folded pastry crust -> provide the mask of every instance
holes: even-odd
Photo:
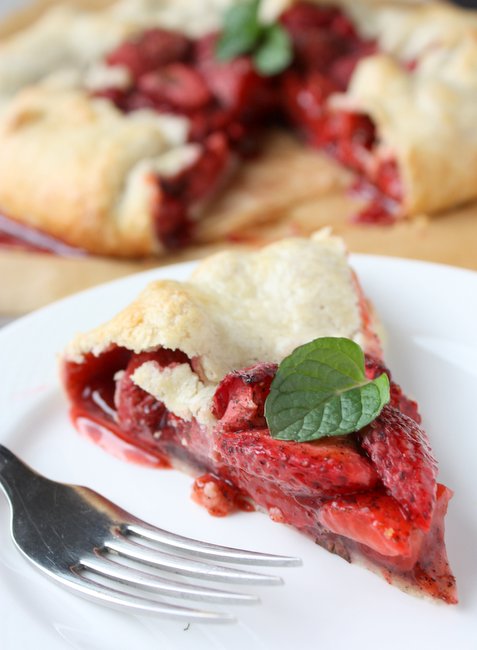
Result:
[[[175,165],[178,160],[188,160],[195,155],[195,145],[184,145],[187,125],[181,117],[161,116],[151,111],[139,111],[127,117],[106,100],[89,98],[82,91],[59,89],[40,85],[25,90],[16,97],[4,112],[0,125],[0,204],[6,213],[74,245],[94,253],[136,256],[160,252],[160,243],[154,234],[152,217],[153,207],[161,204],[160,190],[153,176],[156,169]]]
[[[122,115],[105,100],[92,99],[87,88],[95,64],[115,45],[146,27],[161,25],[199,36],[219,27],[224,7],[233,1],[208,0],[200,5],[182,0],[143,0],[139,3],[123,0],[97,13],[62,7],[49,12],[44,19],[0,46],[0,133],[0,209],[7,215],[93,253],[124,256],[139,256],[161,253],[162,247],[154,232],[152,207],[161,204],[157,186],[150,179],[158,158],[186,140],[167,143],[169,128],[155,126],[152,116]],[[426,4],[394,2],[337,0],[333,3],[350,15],[364,37],[377,40],[381,53],[361,59],[353,74],[347,92],[330,97],[331,105],[369,114],[376,125],[380,143],[373,153],[376,161],[393,157],[397,162],[404,189],[400,211],[403,216],[436,211],[477,197],[477,132],[474,127],[477,98],[477,15],[440,2]],[[292,3],[282,0],[266,0],[262,7],[263,16],[272,19]],[[19,88],[41,78],[43,82],[18,93]],[[186,148],[185,160],[194,153]]]
[[[217,385],[224,375],[237,368],[245,367],[264,360],[277,363],[298,346],[318,336],[341,336],[350,338],[369,349],[376,345],[376,339],[363,334],[361,307],[357,298],[355,280],[348,266],[342,241],[321,231],[309,239],[295,238],[280,241],[255,252],[221,252],[202,261],[187,282],[162,280],[151,283],[134,302],[105,325],[76,337],[66,351],[66,359],[80,363],[85,354],[92,353],[97,356],[114,344],[137,353],[146,352],[161,347],[181,351],[200,364],[200,375],[206,385]]]
[[[368,57],[359,63],[352,77],[345,99],[348,105],[371,116],[379,132],[384,155],[391,150],[397,159],[404,186],[403,214],[415,214],[440,210],[477,197],[477,132],[474,127],[477,101],[477,13],[460,9],[449,4],[439,2],[419,5],[396,2],[352,2],[345,0],[339,2],[351,16],[363,35],[377,40],[383,54]]]

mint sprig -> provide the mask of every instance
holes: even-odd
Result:
[[[258,72],[264,76],[270,76],[278,73],[285,69],[291,62],[293,55],[291,42],[286,30],[278,23],[267,25],[260,23],[258,13],[260,0],[251,0],[233,6],[225,13],[223,29],[216,46],[216,54],[219,60],[227,61],[243,54],[251,54],[254,66]]]
[[[385,373],[370,381],[365,375],[364,354],[360,347],[350,339],[326,337],[317,339],[299,347],[281,362],[265,404],[265,414],[272,438],[302,442],[316,440],[323,437],[347,434],[359,430],[374,420],[391,398],[389,380]]]

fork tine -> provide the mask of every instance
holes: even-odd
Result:
[[[89,557],[81,560],[81,566],[90,571],[111,579],[140,588],[160,593],[169,597],[194,599],[212,602],[218,602],[230,604],[240,604],[255,603],[260,600],[257,596],[220,590],[198,586],[181,582],[176,582],[158,575],[153,575],[116,562],[104,554],[99,557]]]
[[[299,566],[302,562],[300,558],[277,555],[238,549],[209,543],[184,537],[150,525],[144,522],[136,522],[125,525],[123,532],[144,538],[155,543],[172,547],[178,550],[210,558],[223,562],[234,562],[254,565],[275,566]]]
[[[81,567],[76,567],[68,577],[60,581],[66,586],[87,598],[106,605],[125,610],[143,614],[156,614],[177,620],[189,622],[235,622],[236,618],[226,613],[195,609],[170,604],[159,599],[155,600],[147,598],[107,586],[88,577],[81,572]],[[50,574],[53,578],[58,579],[58,575]]]
[[[183,557],[171,555],[139,544],[128,538],[107,540],[104,547],[107,551],[116,553],[122,556],[157,568],[192,577],[230,582],[266,585],[277,585],[283,582],[280,577],[254,573],[207,563]]]

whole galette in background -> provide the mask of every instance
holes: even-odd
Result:
[[[4,216],[2,227],[19,224],[91,253],[131,257],[162,253],[193,241],[197,222],[208,214],[210,202],[223,189],[237,169],[259,151],[266,131],[273,125],[296,132],[309,146],[323,150],[357,174],[355,186],[370,201],[357,220],[384,223],[401,217],[436,211],[477,197],[477,135],[474,126],[477,97],[477,14],[440,2],[425,4],[338,0],[331,5],[317,2],[142,0],[122,0],[94,13],[63,5],[50,11],[41,20],[0,45],[0,210]],[[243,196],[243,212],[249,220],[260,219],[260,209],[249,210],[250,197]]]

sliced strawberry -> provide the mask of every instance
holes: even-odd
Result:
[[[318,515],[320,523],[332,532],[346,537],[362,544],[385,556],[408,556],[416,558],[420,550],[423,538],[423,533],[404,517],[398,503],[392,497],[380,492],[369,492],[332,500],[324,504]]]
[[[374,183],[385,195],[398,202],[402,201],[403,195],[403,189],[402,180],[396,159],[392,158],[381,162],[377,168],[374,177],[371,179]]]
[[[390,370],[385,366],[383,362],[367,354],[365,360],[365,371],[368,379],[373,379],[386,372],[390,381],[390,404],[399,411],[411,418],[417,423],[421,424],[421,417],[418,410],[417,402],[408,398],[403,392],[401,388],[397,383],[393,381]]]
[[[214,53],[218,35],[209,35],[199,40],[196,45],[196,53],[195,58],[197,66],[207,81],[208,86],[221,106],[231,109],[235,115],[247,115],[254,121],[258,119],[265,110],[271,110],[275,105],[275,95],[272,81],[259,75],[254,68],[249,56],[240,56],[228,61],[219,61]]]
[[[222,133],[216,132],[207,137],[203,144],[204,149],[202,154],[194,164],[190,172],[185,197],[188,203],[193,204],[206,199],[217,191],[231,163],[232,156],[226,136]]]
[[[144,32],[136,39],[123,43],[106,57],[108,65],[121,65],[127,67],[134,79],[150,71],[173,62],[182,61],[186,59],[191,50],[191,41],[180,33],[158,28],[154,28]]]
[[[314,133],[313,144],[331,148],[336,158],[348,166],[360,171],[365,171],[363,153],[371,149],[376,140],[375,126],[367,115],[345,111],[329,111],[319,130]]]
[[[333,62],[347,51],[346,44],[332,32],[321,28],[308,28],[302,30],[295,35],[293,41],[295,57],[296,61],[307,70],[319,71],[326,74]]]
[[[268,429],[255,430],[242,432],[219,431],[216,442],[216,448],[225,463],[250,475],[257,476],[270,481],[285,492],[296,496],[319,497],[352,492],[359,490],[372,488],[378,481],[378,477],[370,462],[360,454],[350,437],[326,439],[311,443],[301,443],[276,440],[271,437]]]
[[[271,383],[276,373],[277,365],[272,363],[262,363],[245,369],[233,372],[225,376],[217,388],[214,397],[212,411],[215,417],[219,420],[221,429],[225,431],[236,431],[255,428],[266,427],[266,423],[264,415],[264,404],[270,390]]]
[[[388,405],[383,410],[376,420],[366,427],[361,435],[362,445],[372,461],[383,483],[390,493],[402,507],[411,522],[423,530],[429,530],[436,499],[436,485],[437,465],[431,453],[427,438],[424,432],[414,420]]]
[[[379,50],[375,41],[365,41],[357,40],[354,46],[334,61],[329,70],[330,75],[340,86],[344,91],[348,88],[351,77],[357,65],[362,59],[374,54]]]
[[[212,98],[210,91],[200,74],[189,66],[179,63],[173,63],[139,77],[138,86],[139,91],[151,99],[160,107],[170,106],[184,112],[197,110],[207,105]]]
[[[305,2],[298,2],[284,12],[280,17],[280,21],[292,36],[300,33],[303,29],[310,28],[329,28],[340,14],[338,9],[330,7],[323,7],[311,2],[303,1]]]
[[[330,28],[333,32],[350,41],[355,40],[359,42],[359,37],[353,24],[349,18],[342,12],[338,11],[331,19]]]
[[[160,193],[160,198],[155,207],[155,226],[158,239],[168,248],[173,249],[184,243],[189,235],[193,215],[207,198],[215,193],[226,175],[232,160],[232,155],[227,139],[223,133],[213,133],[204,140],[200,154],[194,162],[174,176],[162,176],[158,178]]]
[[[326,101],[331,94],[339,88],[327,77],[318,72],[309,73],[305,76],[292,70],[283,75],[281,91],[283,105],[292,122],[300,127],[306,134],[310,135],[321,131]]]

